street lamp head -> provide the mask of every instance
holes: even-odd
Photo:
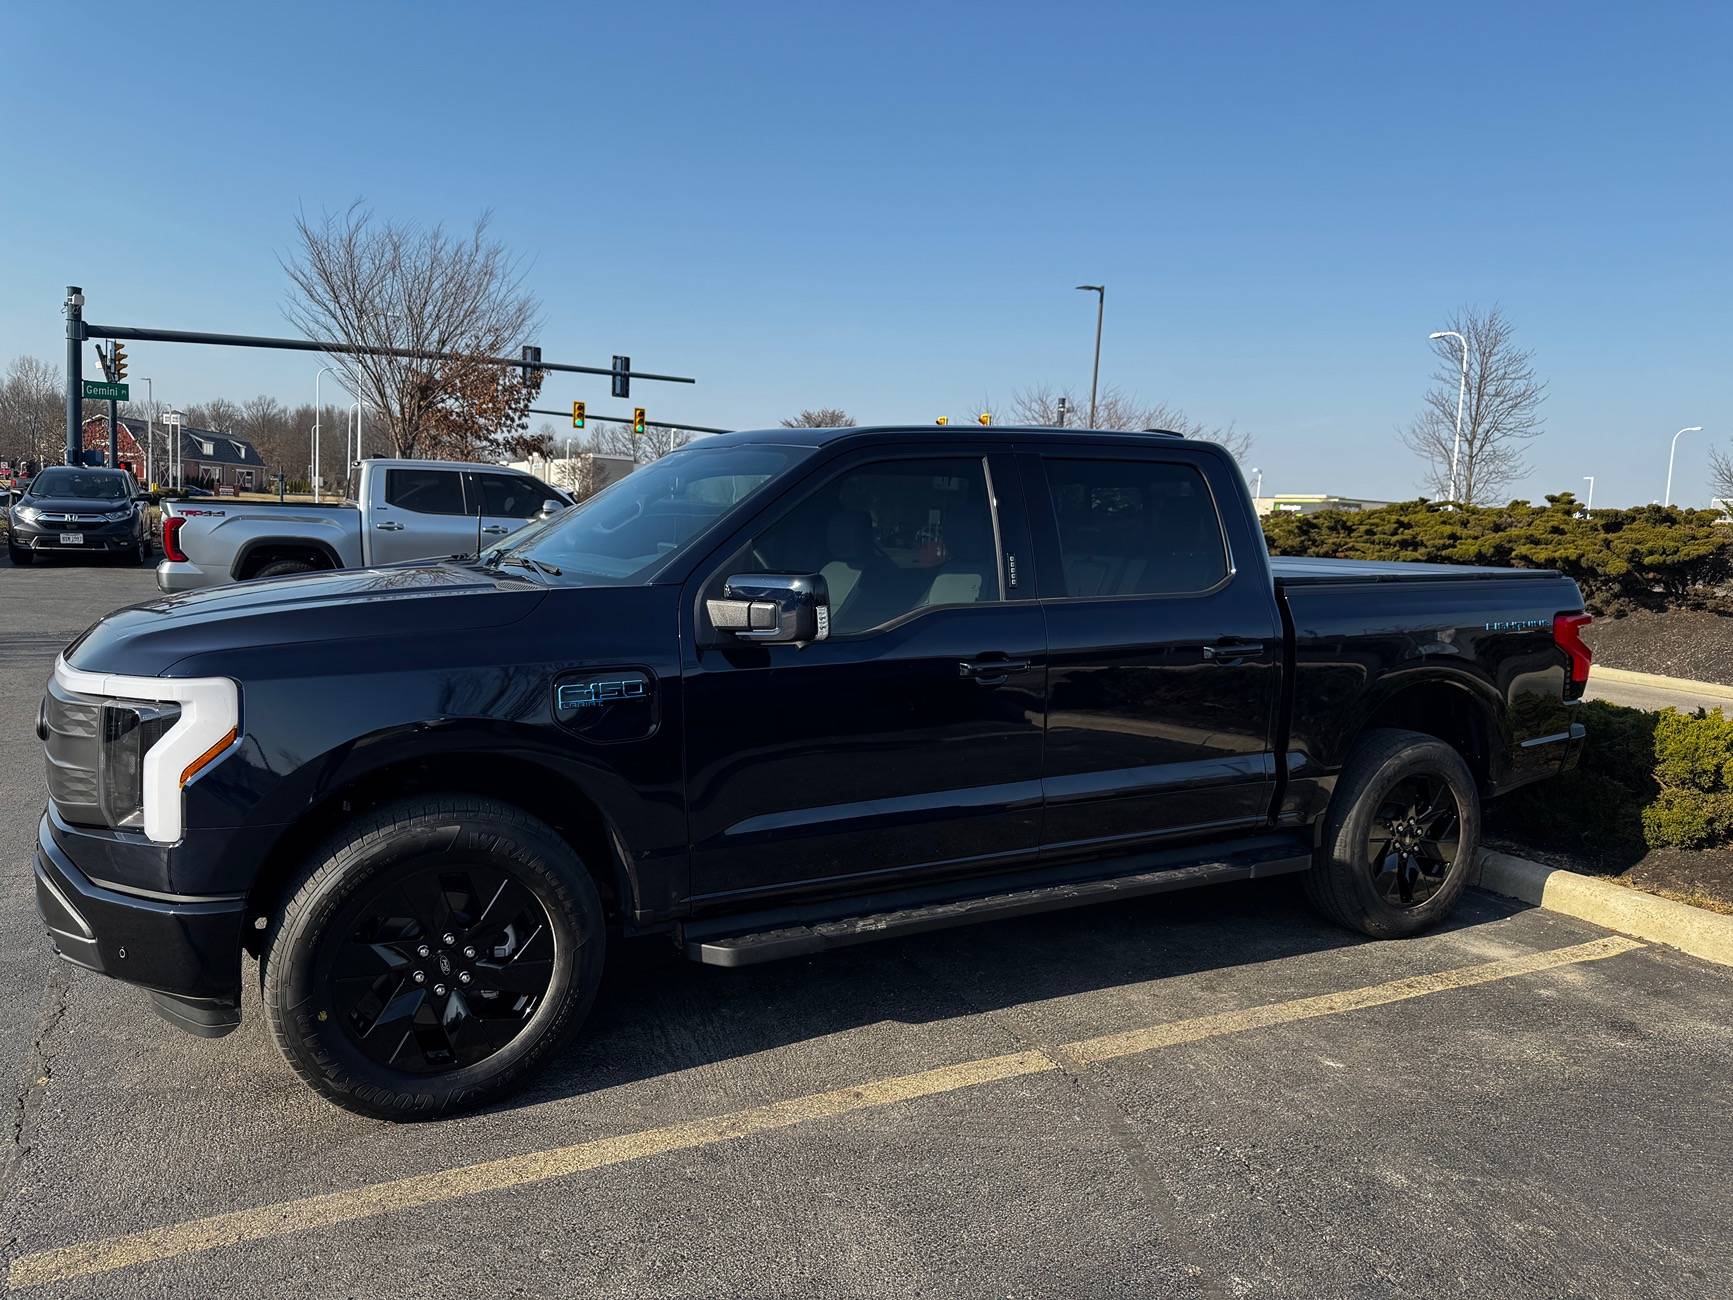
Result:
[[[1104,292],[1104,285],[1080,284],[1081,285],[1075,286],[1077,290],[1084,291]]]
[[[1703,426],[1690,426],[1679,431],[1680,433],[1689,432],[1695,432],[1702,431]]]

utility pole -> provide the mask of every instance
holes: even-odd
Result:
[[[1098,312],[1095,336],[1094,362],[1092,374],[1089,427],[1095,429],[1097,416],[1097,398],[1105,291],[1104,285],[1080,285],[1075,287],[1081,291],[1092,291],[1098,293]]]
[[[77,465],[82,459],[82,394],[83,388],[82,345],[85,339],[83,316],[84,294],[79,286],[67,286],[64,308],[67,324],[67,390],[65,458],[68,465]]]

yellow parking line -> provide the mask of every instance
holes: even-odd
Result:
[[[1469,967],[1237,1011],[1183,1020],[1118,1034],[1106,1035],[1065,1045],[1060,1052],[1075,1062],[1086,1064],[1269,1026],[1343,1013],[1618,955],[1645,946],[1637,941],[1616,935],[1582,944]]]
[[[7,1280],[13,1290],[47,1284],[381,1215],[389,1212],[570,1177],[586,1171],[995,1082],[1056,1070],[1059,1062],[1042,1051],[1029,1051],[976,1060],[763,1105],[726,1115],[283,1202],[24,1255],[12,1261]],[[1644,945],[1615,936],[1532,955],[1244,1010],[1189,1019],[1063,1045],[1057,1053],[1079,1063],[1095,1062],[1264,1027],[1347,1012],[1614,956]]]

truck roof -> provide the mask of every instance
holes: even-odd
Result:
[[[702,446],[749,443],[819,447],[846,440],[865,439],[889,435],[917,435],[924,438],[940,436],[950,440],[1002,441],[1008,437],[1056,441],[1076,438],[1080,435],[1132,443],[1179,439],[1184,436],[1169,430],[1111,431],[1072,427],[1013,425],[982,425],[971,423],[940,426],[930,424],[878,425],[805,428],[780,427],[732,432],[702,439]]]

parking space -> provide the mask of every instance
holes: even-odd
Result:
[[[330,1108],[297,1082],[272,1049],[254,996],[238,1033],[213,1043],[178,1035],[147,1012],[139,993],[51,961],[34,915],[27,863],[44,789],[31,721],[55,647],[107,609],[155,595],[148,570],[0,567],[0,848],[11,867],[0,890],[0,1046],[17,1090],[7,1201],[10,1285],[40,1295],[214,1294],[247,1277],[268,1294],[989,1295],[1710,1294],[1725,1287],[1733,1141],[1733,974],[1554,915],[1471,894],[1450,928],[1404,943],[1374,944],[1316,920],[1289,880],[1220,888],[869,945],[826,957],[732,971],[684,964],[662,943],[618,950],[590,1028],[531,1092],[496,1110],[436,1124],[394,1127]]]

